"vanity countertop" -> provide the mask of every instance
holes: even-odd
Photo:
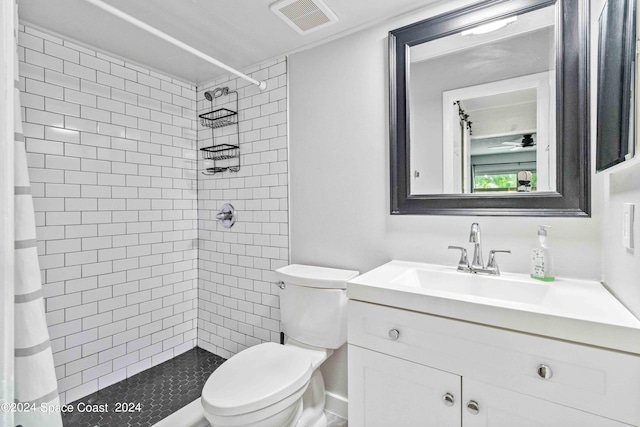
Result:
[[[404,309],[574,342],[640,354],[640,321],[623,306],[603,285],[595,281],[577,279],[559,278],[552,282],[541,282],[521,274],[504,273],[499,277],[480,276],[456,271],[454,267],[394,260],[349,281],[347,287],[347,296],[352,299]],[[503,290],[505,297],[488,297],[482,294],[482,288],[498,289],[498,296]],[[427,283],[437,283],[434,287]]]

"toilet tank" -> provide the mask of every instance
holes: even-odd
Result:
[[[336,349],[340,347],[347,341],[347,309],[346,282],[356,277],[359,273],[355,271],[305,265],[293,264],[276,270],[278,280],[284,283],[284,287],[280,292],[280,304],[281,326],[282,330],[287,336],[305,344],[321,348]]]

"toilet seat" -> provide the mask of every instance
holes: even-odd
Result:
[[[207,381],[202,392],[202,401],[205,411],[211,414],[225,417],[245,414],[263,409],[295,394],[303,392],[313,372],[312,363],[308,355],[293,348],[273,343],[265,343],[246,349],[229,359],[213,372]]]

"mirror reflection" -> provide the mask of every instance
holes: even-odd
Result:
[[[550,192],[556,190],[556,119],[555,72],[556,8],[550,6],[410,47],[409,97],[410,129],[410,195],[478,193],[494,195],[511,192]]]

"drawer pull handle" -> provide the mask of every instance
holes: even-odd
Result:
[[[537,374],[538,374],[540,378],[546,379],[550,379],[551,378],[553,374],[551,368],[546,365],[542,364],[538,366],[537,370]]]
[[[390,339],[396,341],[394,340],[398,340],[400,333],[397,329],[391,329],[388,334]]]
[[[453,395],[449,393],[447,393],[443,395],[442,400],[445,405],[445,406],[450,407],[454,405],[455,400]]]
[[[466,404],[467,409],[471,414],[476,415],[479,413],[479,406],[477,402],[472,400]]]

